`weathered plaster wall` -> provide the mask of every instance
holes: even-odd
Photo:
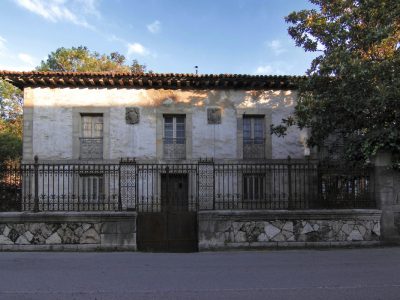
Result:
[[[207,211],[199,212],[199,250],[259,247],[322,246],[370,245],[379,243],[380,237],[380,220],[381,212],[377,210],[338,210],[322,211],[311,210],[307,211]]]
[[[25,212],[21,213],[0,213],[0,250],[25,250],[30,251],[39,250],[98,250],[102,249],[117,250],[136,250],[136,213],[132,212],[107,213],[93,212],[80,213],[72,212],[46,212],[36,213]]]
[[[27,132],[24,143],[24,160],[31,160],[36,153],[42,159],[76,159],[73,133],[76,123],[80,121],[75,112],[81,108],[88,112],[104,111],[108,113],[108,117],[104,119],[104,127],[109,129],[109,137],[105,136],[105,146],[109,149],[104,149],[105,159],[117,159],[121,157],[136,157],[140,159],[157,159],[156,141],[157,135],[156,120],[158,111],[166,108],[170,111],[177,109],[187,112],[192,112],[192,156],[195,160],[200,157],[214,157],[218,159],[232,159],[237,158],[237,109],[246,110],[268,109],[272,111],[272,123],[278,124],[283,117],[287,117],[293,110],[297,92],[288,91],[193,90],[189,91],[176,90],[136,89],[63,88],[25,88],[26,117],[27,121],[25,125]],[[272,137],[272,158],[286,158],[288,154],[295,158],[302,158],[304,154],[304,139],[305,133],[293,128],[285,138]],[[217,125],[207,125],[206,107],[222,107],[222,123]],[[140,123],[133,125],[125,123],[125,107],[136,106],[140,107]],[[33,140],[29,140],[29,131],[32,126]],[[271,138],[268,133],[265,138]]]

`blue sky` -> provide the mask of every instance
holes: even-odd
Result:
[[[15,70],[31,70],[57,48],[84,45],[90,49],[103,53],[117,51],[127,56],[129,60],[136,58],[139,62],[147,64],[148,68],[156,72],[193,73],[195,65],[199,66],[199,73],[216,73],[290,75],[300,75],[304,74],[315,54],[304,52],[301,48],[297,48],[287,33],[287,26],[283,18],[292,11],[311,7],[310,3],[306,0],[136,0],[0,0],[0,69]]]

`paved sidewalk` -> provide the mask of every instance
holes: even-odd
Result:
[[[367,249],[295,250],[244,252],[220,252],[180,254],[132,253],[127,252],[103,253],[16,253],[6,252],[0,253],[0,299],[164,299],[332,299],[400,299],[400,248],[373,248]]]

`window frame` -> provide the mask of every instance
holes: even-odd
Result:
[[[255,143],[260,144],[264,142],[265,142],[265,115],[244,115],[243,118],[243,143],[246,143],[246,140],[253,140]],[[250,121],[250,130],[245,129],[246,125],[246,121]],[[245,137],[245,132],[247,132],[250,131],[250,137]],[[261,127],[261,131],[257,130],[256,128],[257,125]],[[256,136],[256,132],[261,132],[261,136]],[[257,120],[259,120],[261,124],[257,124],[256,119]],[[257,141],[261,141],[259,143],[255,142]]]
[[[79,145],[79,159],[92,160],[98,160],[104,158],[104,113],[80,113],[80,122]],[[99,157],[93,157],[89,155],[83,155],[82,146],[82,142],[85,140],[90,140],[91,138],[94,143],[97,139],[98,141],[101,154]],[[96,134],[96,126],[101,123],[101,129],[97,131],[101,134]],[[90,124],[90,133],[88,134],[89,130],[85,130],[85,124]],[[89,119],[89,123],[85,121]],[[101,120],[101,122],[98,121]]]

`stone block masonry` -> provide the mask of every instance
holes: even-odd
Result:
[[[39,213],[24,212],[20,213],[0,213],[0,250],[20,250],[24,251],[63,250],[77,251],[84,250],[136,250],[136,213],[132,212],[43,212]]]
[[[251,211],[199,211],[198,218],[199,251],[225,249],[246,248],[291,247],[351,246],[360,245],[366,246],[380,244],[381,240],[381,210],[323,210],[291,211],[282,210],[278,211],[259,210]],[[61,251],[108,250],[136,250],[136,212],[131,212],[22,212],[18,213],[0,213],[0,250],[21,251],[36,251],[57,250]]]
[[[199,213],[199,250],[242,248],[285,247],[336,246],[371,245],[380,244],[380,222],[381,212],[377,210],[310,210],[308,211],[212,211]]]

